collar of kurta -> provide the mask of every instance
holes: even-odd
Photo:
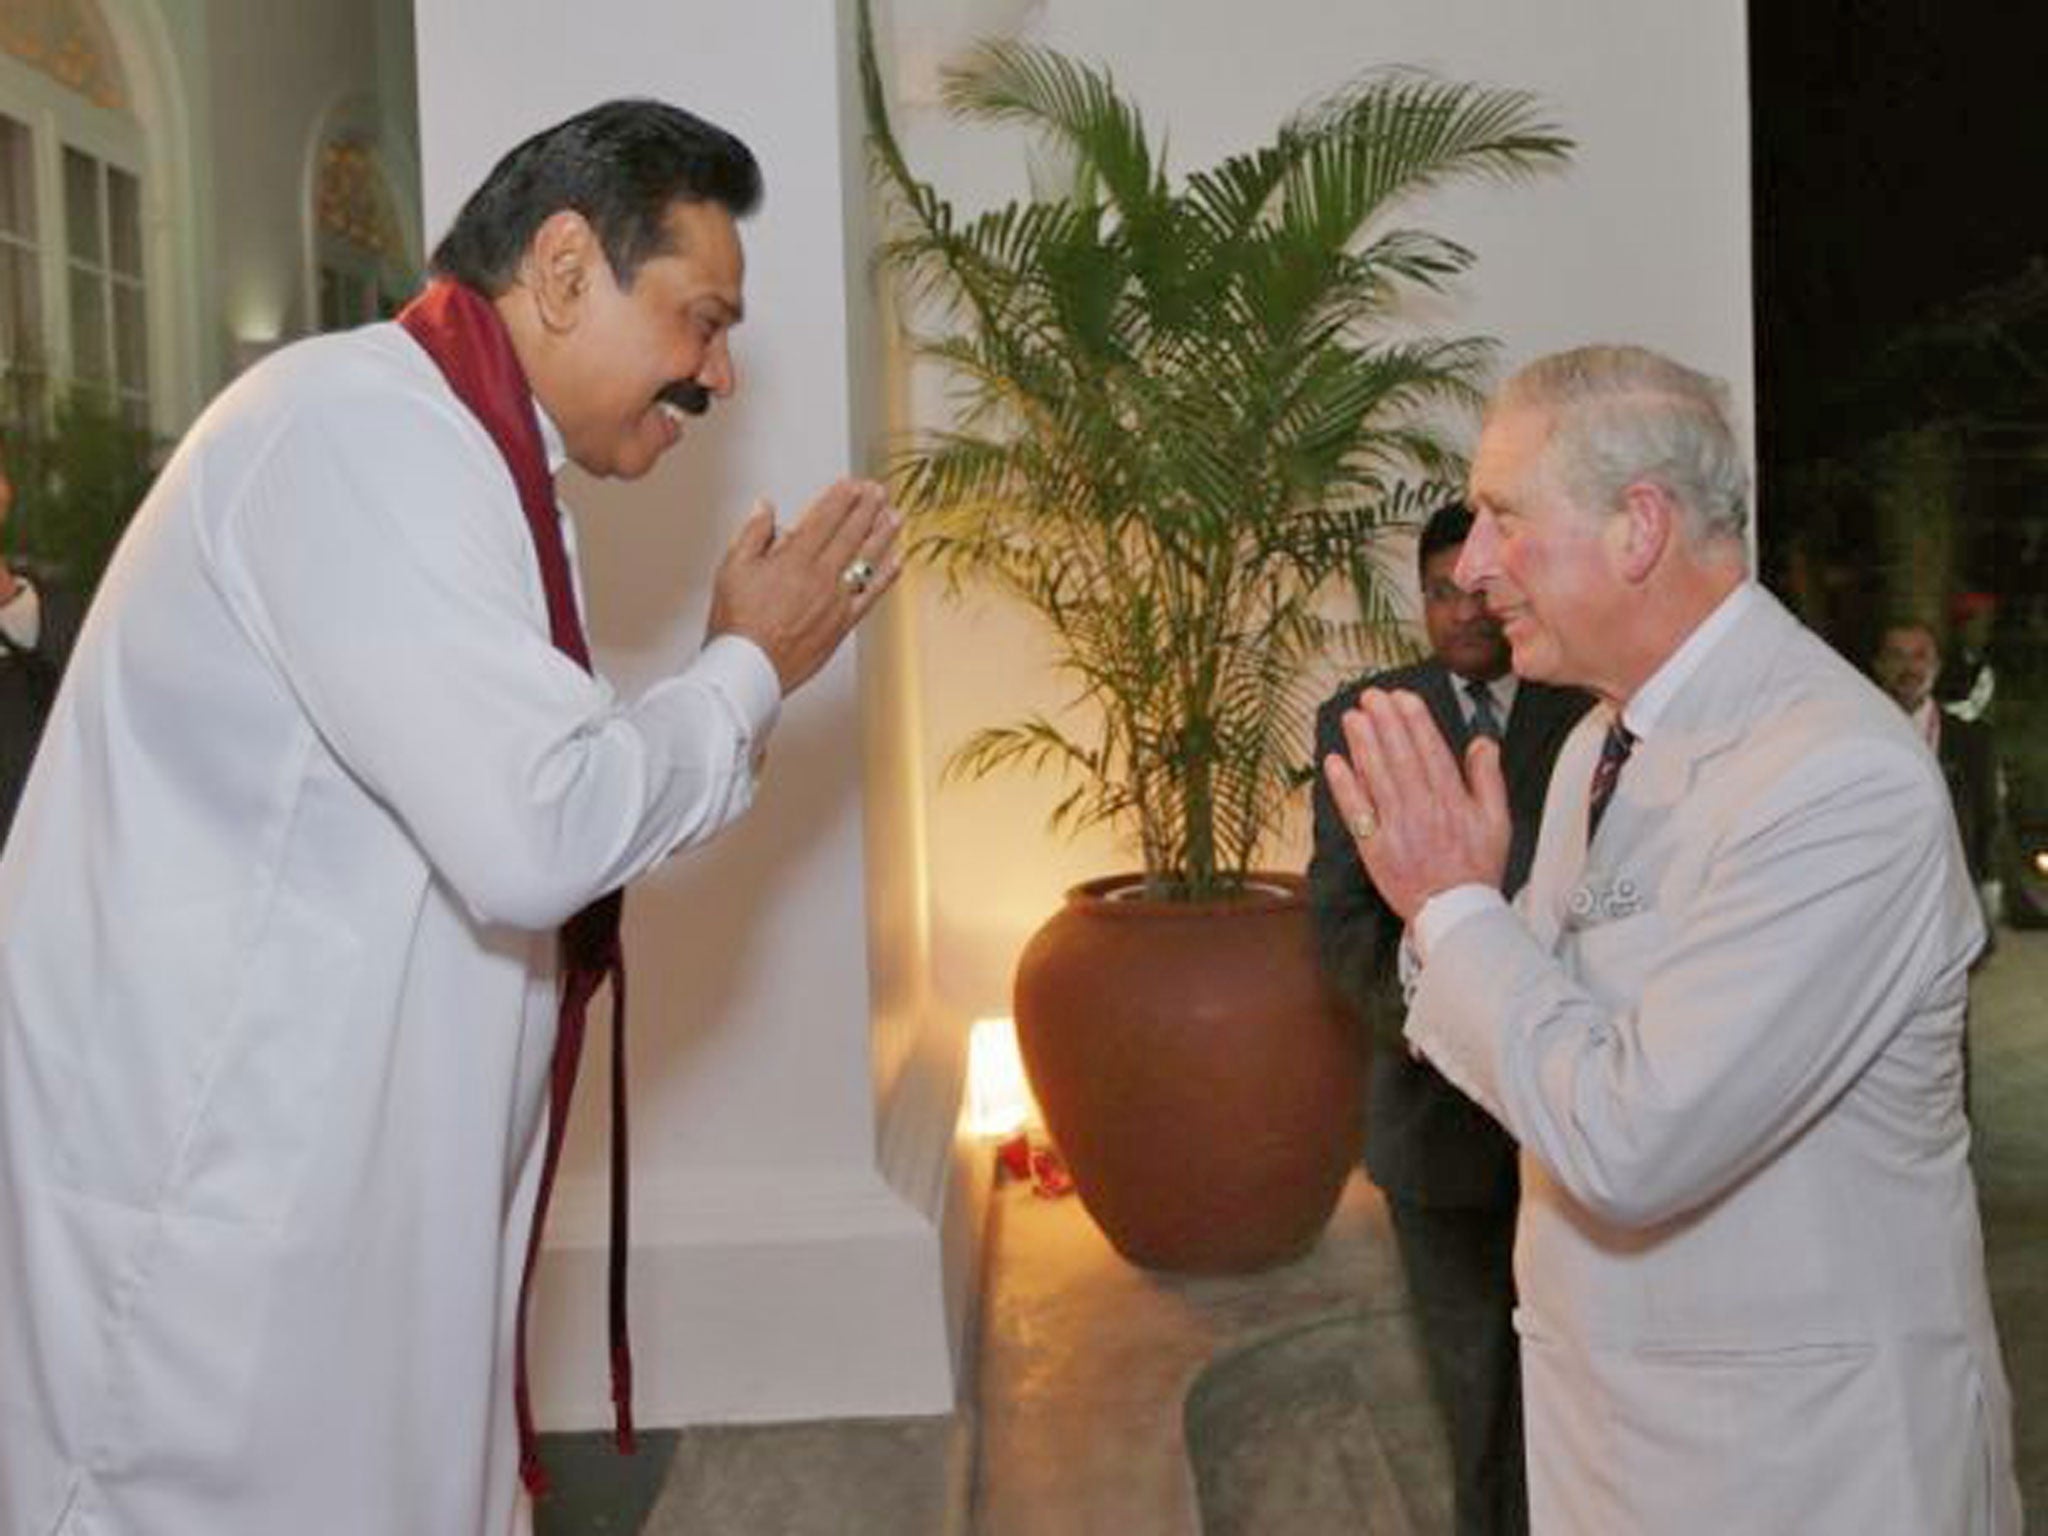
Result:
[[[628,1226],[624,1031],[625,981],[620,933],[622,894],[613,890],[573,915],[561,930],[562,986],[550,1080],[550,1109],[541,1175],[524,1262],[516,1326],[514,1395],[524,1483],[536,1498],[547,1490],[547,1476],[538,1455],[527,1364],[527,1308],[580,1057],[587,1007],[601,984],[611,982],[613,1007],[610,1280],[610,1344],[617,1440],[622,1453],[634,1450],[631,1408],[631,1360],[626,1318],[625,1261]],[[534,397],[508,331],[491,300],[466,285],[444,278],[433,281],[398,317],[398,322],[435,362],[449,386],[496,444],[512,478],[529,529],[545,593],[552,642],[587,672],[591,666]]]

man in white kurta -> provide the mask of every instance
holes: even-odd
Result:
[[[1530,880],[1511,911],[1481,879],[1506,843],[1497,762],[1485,748],[1470,758],[1470,793],[1449,756],[1393,699],[1369,695],[1347,724],[1351,754],[1326,769],[1369,871],[1408,921],[1420,961],[1407,1040],[1522,1143],[1524,1193],[1516,1256],[1533,1529],[1542,1536],[1585,1533],[2018,1536],[2007,1392],[1989,1306],[1962,1099],[1959,1045],[1967,969],[1984,936],[1937,768],[1894,707],[1745,575],[1746,471],[1711,381],[1637,348],[1593,348],[1540,361],[1508,384],[1490,411],[1471,474],[1476,521],[1457,575],[1502,616],[1521,675],[1590,685],[1604,698],[1558,757]]]
[[[232,386],[193,428],[135,521],[85,628],[0,872],[0,1530],[11,1536],[493,1536],[523,1526],[511,1379],[514,1307],[531,1219],[556,1007],[556,926],[578,908],[742,813],[781,694],[813,672],[872,599],[839,578],[849,539],[886,586],[894,521],[873,485],[835,486],[778,542],[757,511],[719,574],[711,639],[687,669],[627,701],[553,648],[534,551],[504,458],[411,336],[385,324],[288,348]],[[534,389],[550,461],[631,476],[651,465],[679,428],[653,391],[680,379],[726,394],[740,273],[731,210],[681,184],[650,210],[657,248],[621,273],[592,218],[542,207],[518,226],[514,275],[495,297]],[[644,304],[645,387],[615,340]]]

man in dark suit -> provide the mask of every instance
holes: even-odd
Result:
[[[1367,1171],[1385,1195],[1449,1437],[1459,1536],[1493,1536],[1527,1530],[1512,1260],[1518,1193],[1516,1144],[1492,1119],[1404,1046],[1396,959],[1403,925],[1370,883],[1320,775],[1314,792],[1315,846],[1309,871],[1310,899],[1323,965],[1341,993],[1371,1025],[1375,1036],[1366,1154]],[[1361,679],[1340,690],[1318,712],[1316,760],[1345,749],[1340,722],[1364,686],[1411,690],[1426,700],[1448,744],[1458,753],[1480,731],[1501,739],[1514,831],[1503,888],[1511,896],[1527,875],[1552,765],[1563,740],[1591,702],[1585,693],[1516,680],[1509,670],[1509,648],[1497,621],[1451,578],[1473,517],[1465,506],[1453,502],[1428,519],[1418,546],[1423,617],[1433,656],[1428,661]]]
[[[1944,672],[1944,659],[1931,625],[1916,619],[1895,619],[1883,630],[1871,666],[1872,677],[1902,708],[1937,759],[1947,786],[1967,870],[1984,909],[1986,941],[1975,962],[1980,967],[1996,948],[1998,902],[1993,859],[2000,809],[1993,729],[1988,722],[1941,705],[1937,686]],[[1962,1052],[1965,1105],[1971,1104],[1971,1056],[1966,1015]]]
[[[1891,623],[1884,629],[1871,669],[1876,682],[1903,708],[1940,763],[1953,805],[1966,865],[1980,892],[1993,876],[1992,859],[1998,814],[1995,752],[1991,728],[1981,721],[1963,718],[1941,707],[1935,697],[1935,683],[1942,670],[1942,655],[1931,626],[1907,619]]]
[[[0,550],[0,846],[4,842],[77,626],[78,610],[61,584],[32,579]],[[14,498],[12,483],[0,462],[0,535],[4,532]]]

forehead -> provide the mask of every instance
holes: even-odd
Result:
[[[632,291],[680,305],[706,299],[722,305],[737,319],[743,306],[744,254],[736,224],[731,214],[718,203],[677,201],[664,219],[666,250],[643,261],[633,277]]]
[[[1889,651],[1933,651],[1936,647],[1932,633],[1921,625],[1895,627],[1885,630],[1881,644],[1883,649]]]

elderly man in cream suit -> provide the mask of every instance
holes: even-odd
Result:
[[[1475,744],[1461,773],[1423,709],[1403,696],[1366,692],[1325,772],[1374,884],[1407,919],[1416,971],[1407,1041],[1512,1131],[1523,1149],[1523,1206],[1517,1241],[1532,1527],[1551,1536],[1942,1536],[2020,1531],[2008,1396],[1987,1296],[1959,1073],[1965,975],[1984,933],[1936,765],[1889,702],[1746,576],[1747,477],[1717,384],[1639,348],[1590,348],[1541,360],[1510,381],[1491,406],[1470,477],[1476,521],[1457,572],[1502,617],[1521,676],[1591,687],[1603,698],[1559,756],[1530,879],[1513,910],[1495,892],[1510,825],[1495,748]]]

